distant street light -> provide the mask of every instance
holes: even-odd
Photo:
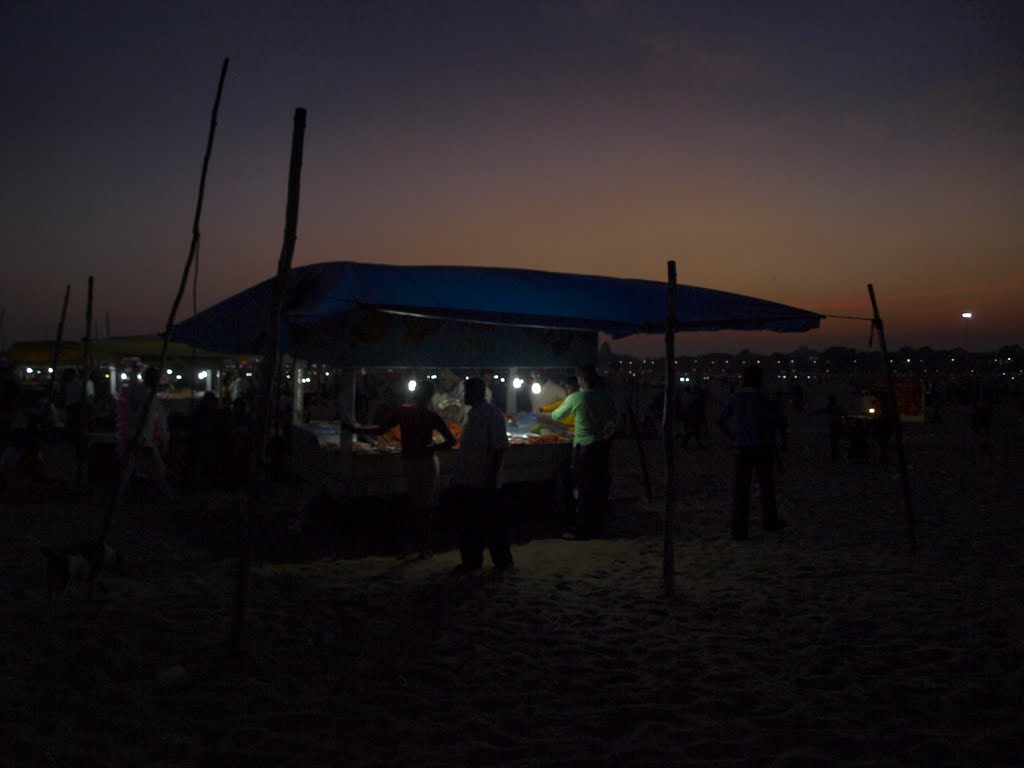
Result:
[[[964,321],[964,342],[965,354],[967,361],[968,371],[970,366],[969,359],[969,320],[974,316],[971,311],[961,313]]]

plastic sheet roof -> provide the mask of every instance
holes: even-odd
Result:
[[[309,328],[349,312],[366,309],[479,323],[603,332],[617,338],[637,334],[664,333],[668,298],[667,283],[652,281],[518,269],[486,267],[377,265],[353,262],[326,262],[291,269],[282,316],[282,352],[289,352],[290,329]],[[685,285],[678,285],[676,331],[761,330],[800,332],[818,328],[821,314],[735,293]],[[213,351],[252,354],[263,352],[274,282],[271,278],[216,304],[177,325],[172,338]]]

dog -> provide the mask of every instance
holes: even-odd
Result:
[[[106,543],[91,539],[78,546],[56,551],[46,546],[42,546],[42,554],[44,558],[45,582],[48,606],[52,607],[57,598],[64,596],[76,585],[86,585],[90,596],[96,579],[101,572],[106,572],[116,576],[124,576],[124,559],[123,554]]]

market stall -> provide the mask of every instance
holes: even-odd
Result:
[[[660,282],[502,268],[371,265],[351,262],[327,262],[293,269],[289,275],[280,329],[281,351],[293,357],[293,383],[302,383],[301,369],[308,363],[330,365],[341,371],[337,393],[339,415],[352,416],[355,399],[355,371],[367,367],[423,368],[427,366],[501,370],[510,378],[517,368],[571,367],[596,360],[598,332],[616,337],[665,331],[666,286]],[[295,471],[342,495],[401,491],[397,452],[357,449],[333,422],[302,424],[297,418],[291,462]],[[804,331],[818,326],[820,315],[784,305],[716,290],[677,285],[675,330],[745,330]],[[273,280],[268,280],[223,301],[176,326],[173,338],[211,350],[256,355],[265,351]],[[505,480],[551,478],[570,447],[567,439],[519,442],[514,432],[504,467]],[[295,387],[294,413],[303,414],[301,385]],[[442,455],[442,473],[451,470],[451,453]]]
[[[338,388],[337,413],[354,417],[358,376],[367,376],[367,371],[388,370],[396,374],[401,389],[410,380],[435,378],[439,372],[492,370],[508,383],[506,401],[497,403],[508,416],[509,447],[502,471],[506,483],[555,481],[562,465],[568,462],[572,436],[568,429],[539,424],[530,414],[517,411],[512,383],[521,371],[540,368],[571,370],[578,362],[593,362],[597,352],[597,333],[587,331],[495,325],[359,309],[334,320],[329,329],[322,328],[303,345],[304,354],[323,360],[342,347],[344,359],[351,364],[334,372],[334,383]],[[342,431],[339,418],[305,420],[302,375],[293,375],[293,411],[289,465],[294,473],[344,496],[385,495],[404,492],[397,433],[369,441]],[[442,484],[452,470],[456,459],[453,452],[440,453]],[[456,410],[446,416],[456,433],[461,419]],[[443,415],[447,412],[443,401],[434,409]],[[300,371],[307,361],[299,361],[297,365]],[[453,400],[461,402],[461,389]],[[370,418],[369,410],[360,417]]]

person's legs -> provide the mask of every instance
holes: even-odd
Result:
[[[174,493],[167,479],[166,465],[160,450],[156,447],[143,446],[139,448],[138,454],[140,458],[135,471],[148,475],[153,484],[165,498],[174,500]]]
[[[572,511],[574,519],[573,532],[576,536],[581,537],[585,536],[585,514],[584,485],[586,481],[584,451],[584,446],[574,444],[572,456],[572,476],[574,503]]]
[[[435,453],[427,456],[404,459],[404,466],[408,491],[410,498],[410,506],[408,518],[406,522],[408,539],[421,556],[428,556],[430,549],[432,512],[436,502],[439,480],[439,462]]]
[[[736,451],[734,459],[734,481],[733,506],[731,524],[731,534],[733,539],[744,539],[748,538],[750,491],[750,486],[753,468],[753,457],[750,449],[741,448]]]
[[[506,507],[503,500],[498,492],[488,490],[481,494],[481,499],[486,527],[485,533],[487,546],[494,566],[500,570],[504,570],[512,566],[513,562],[507,528],[507,520]]]
[[[778,515],[775,493],[774,472],[774,456],[771,449],[764,449],[757,452],[755,460],[755,464],[760,492],[760,503],[762,515],[762,526],[764,530],[772,530],[783,527]]]
[[[580,470],[579,491],[579,499],[580,521],[578,532],[579,538],[591,538],[595,536],[601,514],[600,509],[601,502],[600,497],[603,478],[600,477],[600,466],[598,452],[596,444],[579,447]]]
[[[479,504],[479,496],[474,489],[461,487],[453,490],[457,527],[457,542],[461,557],[461,566],[465,569],[477,569],[482,566],[483,556],[484,540],[482,511]]]
[[[557,482],[563,519],[563,530],[568,534],[575,534],[577,529],[576,486],[574,467],[574,460],[575,452],[571,452],[559,467]]]
[[[591,527],[590,536],[599,538],[605,536],[608,517],[610,516],[610,500],[611,478],[610,462],[611,440],[603,440],[593,446],[593,452],[595,487],[595,496],[594,515],[591,521]]]

